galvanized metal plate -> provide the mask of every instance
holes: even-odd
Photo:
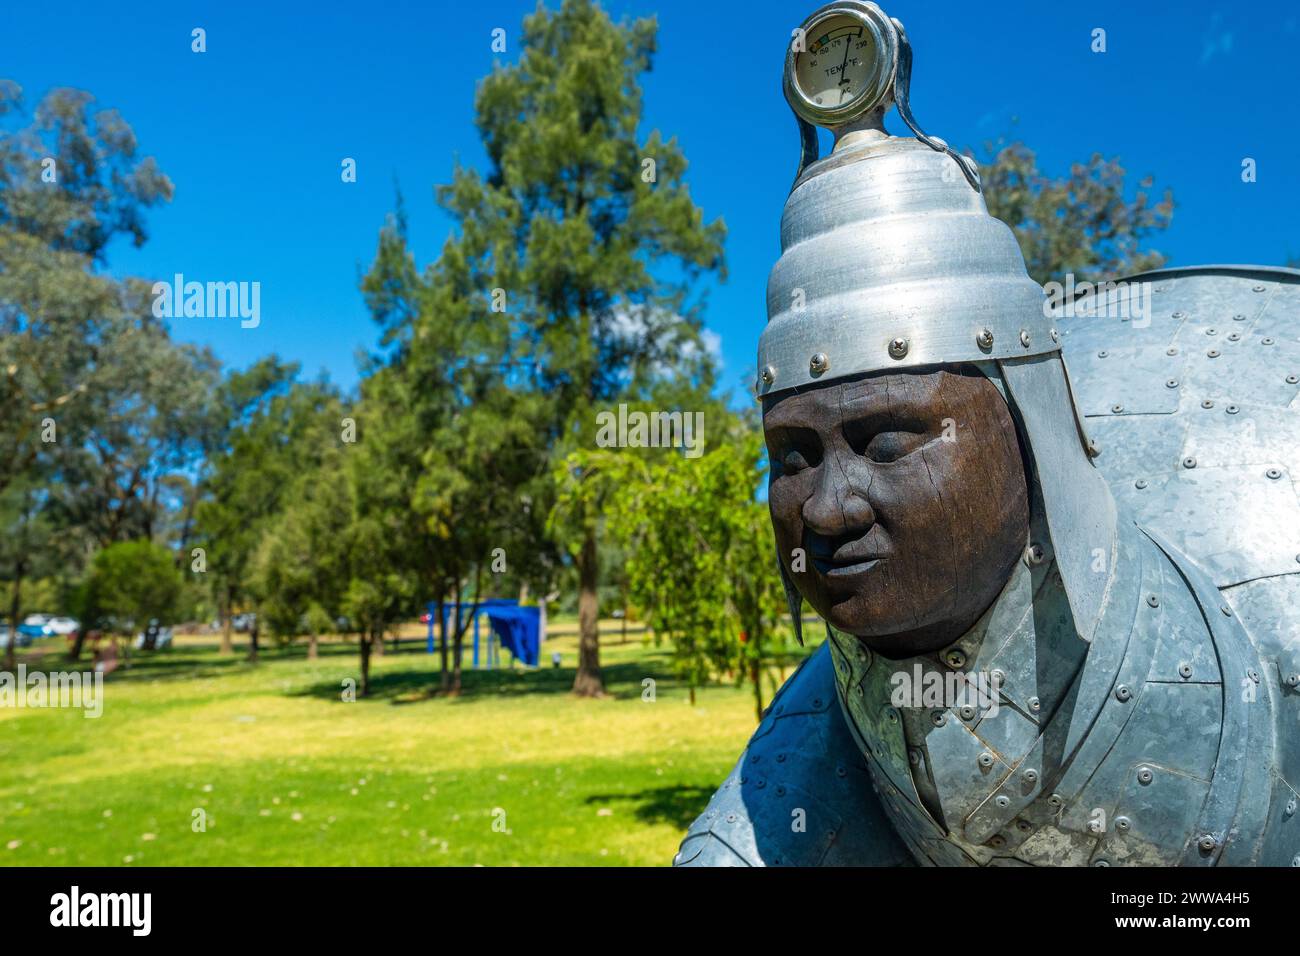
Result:
[[[1105,824],[1102,839],[1091,862],[1103,859],[1111,865],[1171,866],[1177,864],[1190,837],[1194,814],[1179,813],[1177,808],[1196,808],[1202,805],[1210,785],[1204,780],[1151,765],[1152,779],[1144,785],[1135,774],[1129,774],[1125,790]]]
[[[1214,684],[1181,685],[1150,683],[1143,688],[1134,713],[1081,792],[1062,815],[1062,826],[1088,833],[1104,813],[1103,833],[1109,830],[1133,781],[1143,786],[1142,770],[1163,771],[1208,782],[1213,774],[1220,742],[1222,689]],[[1190,834],[1201,812],[1201,803],[1186,805],[1153,794],[1150,805],[1168,818],[1164,826]],[[1155,787],[1154,780],[1145,786]]]
[[[958,827],[1011,772],[1011,767],[960,721],[950,715],[942,726],[933,727],[925,739],[931,767],[945,817],[950,827]],[[1013,711],[1002,710],[998,720],[1024,720]],[[979,759],[986,754],[984,763]]]
[[[1277,780],[1265,830],[1264,851],[1258,862],[1260,866],[1291,867],[1300,866],[1300,794],[1297,787],[1289,786],[1285,781]]]
[[[1170,311],[1157,296],[1150,296],[1149,287],[1130,286],[1126,295],[1097,296],[1058,308],[1052,313],[1060,334],[1063,348],[1069,356],[1088,351],[1116,348],[1136,348],[1158,345],[1165,348],[1185,322],[1185,315]]]
[[[1105,416],[1088,418],[1086,422],[1088,433],[1102,451],[1095,463],[1112,486],[1117,482],[1132,482],[1144,476],[1169,470],[1170,464],[1181,461],[1191,416],[1176,414],[1141,416]]]
[[[1012,822],[1023,809],[1032,803],[1041,795],[1043,786],[1044,743],[1041,737],[1024,758],[1014,769],[968,818],[964,830],[966,838],[977,845],[987,843],[1002,829]]]
[[[1222,592],[1258,647],[1261,657],[1276,661],[1283,679],[1292,675],[1300,676],[1300,628],[1294,616],[1300,607],[1300,547],[1296,554],[1295,573],[1258,579],[1236,586]],[[1300,754],[1300,720],[1295,725],[1295,748]],[[1300,681],[1294,692],[1300,697]]]
[[[1222,335],[1216,340],[1205,339],[1181,349],[1187,360],[1182,379],[1184,392],[1198,403],[1207,399],[1214,401],[1217,406],[1252,404],[1287,407],[1300,392],[1300,344],[1256,333],[1244,332],[1236,342]]]
[[[1181,457],[1196,459],[1197,467],[1254,466],[1265,468],[1278,463],[1293,475],[1300,476],[1300,416],[1293,410],[1262,405],[1236,405],[1226,406],[1216,403],[1214,407],[1189,413],[1191,419]]]
[[[877,666],[866,670],[856,685],[840,687],[838,691],[848,727],[867,758],[873,778],[880,776],[879,784],[899,794],[904,803],[924,814],[912,777],[900,711],[890,705],[891,689],[889,667]],[[844,640],[829,642],[828,653],[841,655],[843,646],[854,639],[846,635]]]
[[[1159,627],[1155,634],[1156,649],[1146,680],[1173,683],[1221,683],[1219,657],[1199,604],[1192,593],[1179,586],[1177,580],[1167,576],[1159,597],[1162,612]]]
[[[1167,270],[1132,278],[1136,282],[1152,282],[1155,306],[1150,324],[1109,322],[1107,343],[1098,320],[1060,321],[1072,333],[1062,339],[1090,434],[1103,450],[1097,462],[1118,499],[1195,560],[1211,568],[1219,587],[1296,569],[1287,565],[1300,550],[1300,510],[1292,477],[1267,478],[1269,468],[1300,477],[1300,274],[1292,271],[1209,266],[1202,270]],[[1171,392],[1182,399],[1172,414],[1142,414],[1150,410],[1169,410]],[[1181,367],[1177,373],[1152,361],[1152,352]]]
[[[1294,572],[1300,536],[1300,504],[1290,475],[1280,463],[1270,466],[1258,464],[1240,466],[1202,467],[1178,468],[1173,474],[1151,475],[1145,488],[1139,489],[1132,481],[1112,484],[1117,501],[1131,513],[1140,526],[1151,528],[1206,568],[1219,588],[1266,576]],[[1269,477],[1270,467],[1278,472],[1278,478]]]
[[[836,706],[823,706],[836,694],[828,646],[814,653],[779,692],[782,714],[768,713],[763,734],[756,734],[704,812],[689,828],[675,865],[904,865],[911,862],[879,801],[872,795],[865,761]],[[803,820],[803,828],[791,826],[795,819]]]
[[[1168,355],[1166,349],[1157,345],[1103,348],[1095,351],[1070,350],[1065,354],[1077,400],[1084,416],[1172,414],[1179,407],[1185,358],[1180,354]]]

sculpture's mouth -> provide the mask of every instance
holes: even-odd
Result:
[[[819,562],[815,559],[814,563],[825,577],[836,579],[849,578],[868,573],[884,559],[878,558],[855,562],[848,564],[834,564]]]
[[[854,536],[844,536],[834,539],[814,539],[808,550],[814,566],[822,576],[834,579],[844,579],[868,573],[887,557],[869,539],[869,531],[866,535]]]

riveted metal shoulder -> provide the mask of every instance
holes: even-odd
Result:
[[[1272,692],[1254,644],[1205,570],[1155,533],[1147,532],[1150,538],[1172,562],[1196,602],[1211,636],[1221,675],[1222,702],[1220,732],[1213,774],[1193,837],[1183,854],[1182,865],[1256,865],[1267,848],[1263,839],[1275,778],[1274,756],[1275,714]]]
[[[1063,301],[1057,319],[1076,394],[1089,432],[1103,449],[1097,463],[1118,501],[1142,527],[1156,531],[1207,571],[1217,588],[1226,588],[1265,578],[1300,573],[1300,337],[1300,271],[1239,266],[1214,266],[1149,272]],[[1287,615],[1292,632],[1300,628],[1300,608],[1292,607]]]
[[[822,646],[799,668],[777,695],[738,762],[699,818],[691,825],[674,860],[674,866],[769,866],[906,865],[912,862],[872,791],[864,761],[849,733],[837,702],[829,647]]]

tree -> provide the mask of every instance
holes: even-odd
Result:
[[[94,547],[141,537],[168,539],[173,529],[171,518],[200,454],[198,423],[206,416],[217,365],[209,353],[171,342],[166,328],[151,315],[149,283],[135,278],[115,279],[104,271],[109,243],[122,236],[138,246],[145,242],[144,211],[171,198],[172,186],[151,158],[139,158],[133,130],[114,110],[93,110],[94,98],[82,91],[56,88],[43,98],[28,122],[18,85],[0,80],[0,492],[15,487],[28,506],[11,513],[25,516],[6,538],[12,552],[2,566],[11,586],[11,614],[18,613],[25,581],[43,563],[58,577],[65,604]],[[70,652],[79,657],[84,626]]]
[[[693,704],[696,688],[723,671],[736,672],[751,682],[760,719],[763,705],[763,679],[774,650],[773,640],[785,599],[773,567],[775,547],[766,507],[755,497],[763,478],[762,446],[753,416],[739,417],[717,407],[709,412],[714,438],[710,449],[694,460],[675,452],[652,454],[627,448],[574,452],[564,465],[572,478],[564,483],[556,513],[599,510],[606,514],[613,537],[629,554],[626,568],[630,597],[644,612],[657,640],[670,640],[675,671],[687,683]],[[587,505],[575,502],[586,495]]]
[[[172,623],[183,588],[183,582],[172,553],[161,545],[143,539],[116,543],[98,552],[91,563],[88,579],[86,605],[91,611],[82,627],[100,626],[129,637],[137,630],[149,630],[148,626],[155,618],[160,624]]]
[[[24,584],[48,566],[51,547],[54,535],[47,513],[42,506],[43,493],[27,474],[0,490],[0,557],[9,577],[9,599],[6,606],[10,628],[9,637],[5,647],[4,669],[13,672],[15,664],[15,651],[19,626],[24,616]]]
[[[349,527],[352,514],[352,500],[341,449],[327,449],[316,469],[298,474],[285,509],[270,521],[253,558],[248,590],[256,596],[260,614],[275,637],[291,639],[304,632],[309,637],[308,659],[316,659],[320,634],[333,628],[342,611],[344,592],[350,580]]]
[[[79,90],[54,89],[41,101],[30,124],[17,129],[0,127],[0,490],[60,445],[59,430],[69,422],[90,423],[105,407],[94,402],[95,385],[117,373],[106,353],[120,336],[148,313],[140,282],[115,280],[97,271],[111,239],[123,234],[139,247],[145,240],[144,209],[169,199],[173,188],[151,158],[138,159],[133,131],[115,111],[89,112],[94,98]],[[0,121],[22,116],[21,88],[9,81],[0,81]]]
[[[96,546],[142,537],[181,546],[178,531],[188,537],[189,528],[176,527],[174,517],[195,505],[189,475],[200,470],[213,426],[214,400],[220,382],[217,362],[209,352],[173,342],[165,326],[142,308],[140,315],[117,329],[99,348],[97,373],[88,381],[79,413],[62,421],[58,440],[47,453],[54,459],[58,481],[50,486],[61,524],[80,529]],[[178,548],[178,560],[189,560]]]
[[[657,25],[651,20],[615,23],[591,0],[564,0],[558,12],[540,8],[525,20],[519,62],[498,66],[480,85],[476,99],[477,123],[490,163],[486,175],[460,166],[438,197],[459,226],[469,282],[462,292],[490,311],[519,344],[511,382],[546,402],[546,444],[556,462],[591,439],[594,415],[605,404],[643,389],[666,369],[697,376],[707,389],[711,371],[700,343],[699,305],[687,299],[701,273],[722,270],[722,222],[705,223],[685,184],[686,161],[675,140],[665,140],[657,131],[641,137],[642,98],[638,78],[651,67]],[[598,641],[598,515],[576,523],[582,538],[571,545],[579,576],[580,655],[573,691],[584,696],[603,694]]]
[[[1030,275],[1036,282],[1060,281],[1065,272],[1074,273],[1079,281],[1103,281],[1161,266],[1166,258],[1157,251],[1140,249],[1143,239],[1171,224],[1174,204],[1169,188],[1157,202],[1152,199],[1153,176],[1142,177],[1132,201],[1125,197],[1126,173],[1116,158],[1107,160],[1095,152],[1087,162],[1072,164],[1068,178],[1052,179],[1040,173],[1035,152],[1022,143],[985,143],[985,160],[980,167],[986,202],[990,213],[1010,226],[1018,239]]]
[[[370,663],[373,650],[382,643],[384,633],[410,606],[409,578],[402,576],[400,559],[396,553],[398,546],[390,530],[391,522],[405,519],[405,515],[368,510],[364,497],[356,493],[364,486],[365,470],[356,468],[357,458],[353,458],[352,483],[354,505],[347,540],[348,553],[350,557],[350,576],[341,603],[342,611],[359,635],[361,674],[360,696],[367,696],[370,688]]]
[[[787,608],[784,592],[773,569],[776,551],[770,515],[766,503],[732,497],[726,507],[730,529],[730,550],[727,566],[730,578],[730,602],[741,625],[741,672],[748,677],[754,696],[756,720],[761,720],[764,707],[762,680],[770,665],[783,649],[775,644],[780,618]],[[773,693],[780,686],[774,682]]]
[[[244,372],[232,373],[222,387],[219,402],[228,418],[221,428],[221,438],[209,456],[202,497],[196,508],[196,541],[206,551],[206,573],[224,623],[222,653],[231,653],[230,620],[236,606],[254,595],[249,586],[253,558],[271,523],[283,512],[301,476],[315,474],[324,456],[343,441],[346,414],[334,388],[324,382],[297,382],[297,365],[285,364],[272,355]]]

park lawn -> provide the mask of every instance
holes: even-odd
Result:
[[[91,720],[75,709],[0,709],[0,865],[666,865],[685,830],[732,766],[755,724],[752,697],[747,687],[711,686],[699,689],[696,707],[672,675],[667,651],[633,636],[620,645],[617,622],[609,622],[601,651],[610,699],[582,700],[570,695],[577,640],[567,634],[544,643],[542,670],[466,671],[464,693],[456,699],[428,696],[437,683],[437,661],[416,640],[373,660],[371,696],[352,703],[342,700],[343,681],[358,677],[356,645],[327,641],[318,661],[307,661],[304,648],[266,648],[258,664],[218,653],[214,637],[180,638],[171,650],[132,656],[131,666],[105,679],[103,715]],[[33,648],[25,657],[30,668],[59,671],[68,665]],[[655,680],[655,701],[642,700],[644,679]],[[559,670],[548,665],[555,649],[564,655]],[[192,828],[198,817],[206,818],[206,831]]]

